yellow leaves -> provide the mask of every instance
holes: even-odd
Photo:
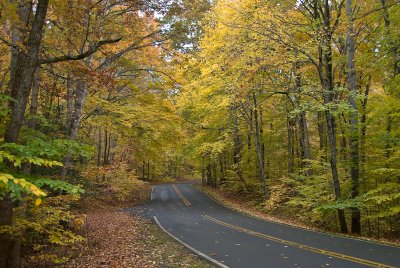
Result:
[[[35,201],[35,205],[38,206],[42,203],[42,200],[39,198],[38,197]]]
[[[11,197],[15,199],[21,198],[20,197],[20,192],[23,191],[38,197],[42,196],[46,196],[46,193],[38,187],[25,179],[21,178],[16,178],[10,174],[0,173],[0,193],[2,191],[1,190],[6,191],[10,191],[11,193]]]

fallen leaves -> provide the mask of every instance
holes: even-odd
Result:
[[[88,223],[89,227],[88,236],[88,249],[79,256],[67,263],[64,267],[144,267],[154,267],[153,262],[142,242],[147,239],[147,234],[142,231],[144,225],[147,224],[144,220],[137,217],[132,217],[124,213],[108,211],[102,212],[97,212],[88,214]]]

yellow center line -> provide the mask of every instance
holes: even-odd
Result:
[[[368,260],[362,259],[355,257],[334,252],[313,247],[294,242],[282,239],[264,234],[224,222],[214,218],[207,215],[203,215],[203,217],[213,222],[235,230],[245,233],[249,234],[283,244],[288,245],[299,248],[309,251],[322,254],[333,257],[354,262],[357,263],[372,267],[395,268],[395,267]]]
[[[180,191],[175,185],[172,185],[172,186],[177,194],[181,199],[184,204],[188,206],[191,206],[191,204]]]

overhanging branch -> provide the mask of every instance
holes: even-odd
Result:
[[[38,63],[39,65],[46,64],[56,63],[66,61],[80,60],[85,58],[96,52],[100,48],[104,45],[109,44],[120,42],[119,41],[123,38],[121,37],[114,39],[101,40],[96,43],[93,45],[86,51],[80,54],[76,55],[68,55],[57,57],[46,59],[40,59]]]

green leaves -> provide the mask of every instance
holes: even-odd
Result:
[[[36,185],[22,178],[16,178],[12,175],[10,174],[0,173],[0,199],[4,198],[4,194],[7,192],[10,192],[10,196],[12,200],[21,200],[22,198],[21,194],[24,193],[30,194],[38,197],[42,197],[46,195],[47,194]]]
[[[52,167],[55,166],[62,166],[62,163],[57,161],[49,160],[42,158],[33,156],[19,155],[21,156],[10,154],[9,152],[0,150],[0,163],[3,163],[5,159],[12,163],[14,167],[22,167],[23,162],[24,163],[28,163],[33,164],[40,166]]]
[[[66,181],[58,180],[44,178],[40,178],[38,179],[32,179],[32,183],[37,186],[41,188],[48,188],[55,192],[60,192],[60,191],[70,195],[77,196],[84,193],[85,191],[78,185],[74,185],[67,182]]]

